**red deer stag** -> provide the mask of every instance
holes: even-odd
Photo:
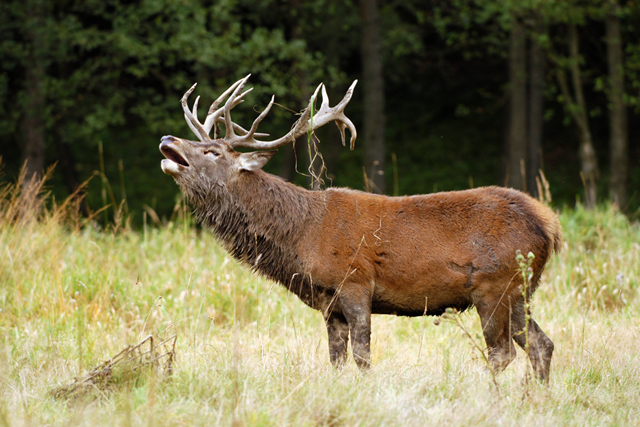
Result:
[[[355,81],[338,105],[330,109],[324,85],[320,84],[311,98],[308,106],[288,134],[273,141],[258,139],[269,135],[256,133],[257,128],[272,106],[274,98],[247,131],[232,121],[230,113],[250,90],[242,92],[248,76],[233,85],[213,103],[203,124],[197,118],[198,97],[191,111],[186,102],[195,86],[189,89],[181,100],[187,122],[201,142],[197,142],[166,135],[161,139],[162,170],[173,177],[192,206],[199,221],[209,227],[230,254],[262,275],[283,285],[309,306],[322,312],[327,326],[330,359],[335,366],[343,365],[347,355],[347,343],[350,336],[354,359],[360,368],[370,366],[371,314],[392,314],[406,316],[440,315],[449,307],[462,310],[474,305],[480,317],[492,367],[498,371],[504,369],[516,355],[512,339],[527,352],[535,372],[542,382],[548,382],[550,363],[554,345],[531,317],[523,334],[527,317],[515,251],[534,253],[530,294],[535,290],[544,267],[553,252],[560,248],[561,236],[558,219],[552,211],[534,199],[516,190],[496,187],[402,197],[390,197],[341,188],[312,191],[294,185],[260,170],[279,148],[333,120],[340,128],[344,145],[345,128],[350,129],[352,149],[356,136],[355,127],[343,112],[353,93]],[[313,105],[321,88],[323,99],[321,108],[312,116]],[[221,123],[227,131],[223,138],[217,138],[217,127]],[[239,152],[237,146],[269,151]],[[228,95],[224,108],[217,108]]]

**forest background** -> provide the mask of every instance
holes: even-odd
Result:
[[[0,3],[0,142],[4,179],[13,180],[26,160],[31,175],[56,164],[49,190],[61,200],[90,178],[84,208],[87,214],[108,205],[109,216],[121,209],[136,225],[149,215],[154,222],[171,217],[180,190],[160,171],[159,139],[166,134],[194,138],[184,120],[179,98],[195,82],[204,107],[233,82],[251,72],[252,96],[233,112],[235,121],[247,126],[267,104],[272,93],[283,108],[275,108],[259,130],[277,137],[286,133],[320,81],[326,84],[334,105],[354,78],[360,81],[347,111],[360,133],[354,152],[341,147],[336,127],[317,131],[321,155],[311,166],[306,140],[282,150],[264,169],[303,185],[310,185],[309,168],[318,173],[322,162],[327,168],[324,185],[345,186],[390,194],[413,194],[497,184],[519,188],[536,195],[538,170],[543,170],[557,204],[573,205],[577,200],[588,206],[609,199],[634,217],[640,207],[640,94],[640,5],[637,1],[578,0],[407,0],[314,1],[230,0],[206,1],[162,0],[131,1],[10,0]]]

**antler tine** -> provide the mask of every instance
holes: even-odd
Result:
[[[290,133],[294,141],[298,136],[308,132],[316,125],[315,118],[321,112],[319,111],[315,112],[312,119],[311,113],[316,100],[318,92],[322,89],[323,93],[326,94],[326,90],[324,84],[320,83],[310,98],[308,105],[303,111],[301,115],[294,125],[293,129]],[[325,97],[323,95],[323,107]],[[328,96],[327,99],[327,108],[328,106]]]
[[[338,108],[342,110],[346,107],[346,105],[350,100],[353,94],[356,84],[357,86],[358,80],[356,79],[349,88],[346,93],[341,102],[335,107],[333,108]]]
[[[342,122],[336,121],[336,124],[340,131],[341,137],[342,145],[345,146],[345,129],[348,128],[351,134],[350,143],[350,150],[354,150],[355,145],[355,141],[357,137],[357,131],[353,123],[349,119],[345,117]]]
[[[205,122],[204,127],[207,132],[210,132],[214,125],[219,124],[225,124],[224,115],[224,109],[218,110],[218,106],[213,103],[209,110],[209,114]],[[231,109],[238,105],[244,101],[243,97],[247,94],[253,90],[253,88],[250,88],[238,96],[234,102],[231,106]],[[241,126],[235,123],[233,123],[234,130],[241,135],[245,135],[249,132]],[[255,133],[254,136],[259,137],[266,137],[270,134],[263,133]]]
[[[270,102],[263,112],[255,119],[249,131],[246,135],[247,138],[251,138],[256,135],[256,131],[258,126],[271,109],[274,103],[275,99],[275,95],[272,95]],[[261,134],[259,135],[263,135],[265,134]]]
[[[205,121],[204,128],[209,132],[213,126],[218,123],[225,122],[219,118],[224,114],[224,110],[218,110],[220,103],[232,92],[237,88],[237,86],[250,76],[250,74],[244,78],[237,81],[213,102],[208,111],[207,117]],[[238,96],[234,104],[230,107],[233,108],[244,101],[243,97],[254,89],[252,87]]]
[[[198,83],[196,83],[182,96],[181,102],[183,109],[186,121],[190,128],[199,139],[203,142],[208,138],[208,132],[206,132],[201,123],[198,121],[196,116],[189,110],[187,102],[188,97],[193,91]],[[194,105],[194,113],[197,108],[197,99]]]
[[[197,112],[198,105],[200,98],[200,96],[197,96],[194,102],[192,109],[192,114],[193,116],[199,124],[199,122]],[[210,132],[207,132],[207,136],[208,134]],[[204,129],[204,126],[203,127]],[[206,129],[205,130],[206,132]]]
[[[243,78],[237,81],[231,86],[213,102],[207,114],[211,114],[217,110],[221,102],[231,93],[236,89],[238,85],[246,81],[251,75],[251,73]],[[250,88],[238,97],[240,99],[249,92],[253,90],[253,88]]]
[[[246,77],[240,80],[238,85],[230,96],[225,105],[223,110],[224,114],[224,122],[226,127],[226,131],[225,140],[231,139],[231,140],[235,139],[236,135],[234,131],[234,124],[231,120],[230,110],[239,104],[238,103],[242,102],[241,96],[237,101],[238,94],[243,90],[244,86],[250,75],[247,75]]]
[[[330,108],[329,105],[329,98],[327,93],[326,88],[323,84],[322,87],[322,101],[321,106],[319,111],[322,111]]]

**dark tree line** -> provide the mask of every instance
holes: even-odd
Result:
[[[640,82],[640,41],[636,29],[640,21],[640,6],[630,1],[599,0],[563,1],[432,0],[428,2],[376,0],[334,2],[327,0],[301,1],[232,0],[183,2],[176,0],[123,1],[11,0],[0,3],[0,143],[5,175],[12,178],[26,159],[30,175],[58,162],[51,189],[62,197],[94,174],[88,193],[88,206],[97,209],[107,202],[116,205],[126,198],[134,215],[144,207],[170,217],[177,191],[159,170],[158,139],[164,134],[190,135],[178,103],[182,93],[196,81],[203,103],[214,98],[231,83],[250,72],[254,93],[233,118],[249,123],[274,94],[282,108],[275,109],[263,126],[272,134],[285,133],[317,84],[322,80],[333,94],[342,92],[353,78],[360,80],[349,112],[361,134],[353,153],[339,146],[338,130],[321,130],[318,143],[304,138],[274,158],[269,170],[308,186],[312,176],[321,177],[326,185],[343,185],[386,193],[422,193],[494,184],[508,185],[537,194],[542,169],[558,202],[573,203],[578,196],[588,207],[609,198],[632,214],[640,205],[640,146],[637,117]]]

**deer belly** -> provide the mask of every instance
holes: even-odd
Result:
[[[463,311],[471,305],[470,294],[470,289],[467,285],[468,281],[465,275],[456,275],[448,280],[434,282],[430,280],[417,281],[410,284],[401,284],[395,283],[391,286],[380,283],[376,284],[372,301],[372,314],[389,314],[407,316],[440,315],[448,308],[453,308]]]

